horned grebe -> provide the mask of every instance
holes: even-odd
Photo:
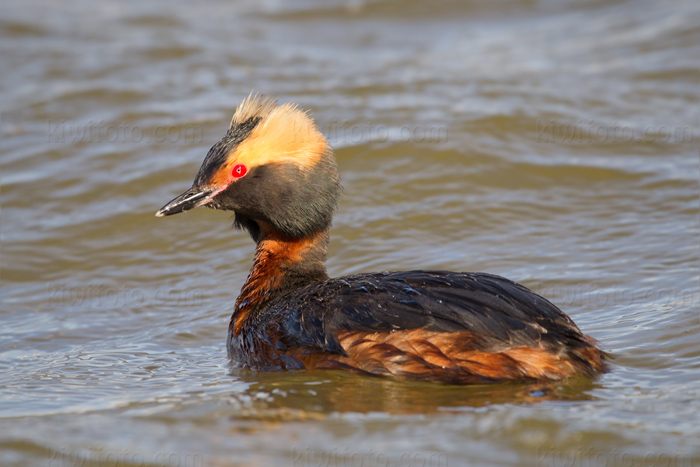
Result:
[[[365,374],[466,384],[522,379],[553,380],[579,374],[591,375],[606,371],[606,354],[597,348],[594,340],[582,333],[570,318],[550,302],[521,285],[501,277],[483,273],[432,271],[378,272],[328,278],[325,263],[331,221],[341,189],[333,151],[308,114],[291,104],[277,105],[275,100],[252,94],[237,107],[226,135],[209,150],[191,188],[165,205],[155,216],[168,216],[201,206],[235,212],[235,227],[247,230],[257,245],[253,266],[234,307],[227,338],[228,354],[238,365],[258,370],[345,369]]]

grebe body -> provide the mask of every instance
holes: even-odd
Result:
[[[164,206],[156,215],[166,216],[201,206],[234,211],[236,227],[248,231],[257,245],[253,266],[234,307],[227,338],[228,356],[238,365],[257,370],[344,369],[364,374],[464,384],[514,380],[555,380],[579,374],[592,376],[606,370],[606,354],[555,305],[517,283],[491,274],[438,271],[411,271],[368,273],[329,279],[325,266],[329,230],[340,191],[338,172],[330,147],[307,114],[290,104],[278,105],[273,100],[251,95],[238,106],[226,136],[211,148],[191,188]]]

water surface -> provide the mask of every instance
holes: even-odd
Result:
[[[0,21],[1,170],[0,207],[0,465],[394,465],[642,465],[687,466],[700,464],[700,287],[699,283],[700,5],[695,1],[620,1],[376,2],[211,2],[201,5],[156,0],[145,2],[5,2]],[[225,333],[233,303],[250,267],[253,245],[245,234],[233,232],[229,213],[200,210],[167,219],[154,218],[155,210],[189,186],[208,148],[224,134],[234,107],[253,89],[308,108],[335,148],[345,190],[332,233],[328,265],[330,275],[417,268],[486,271],[509,277],[550,298],[616,357],[611,372],[596,380],[579,378],[554,384],[459,387],[368,378],[335,372],[259,373],[229,368],[225,355]]]

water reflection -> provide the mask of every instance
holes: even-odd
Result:
[[[549,401],[584,401],[596,399],[589,393],[599,384],[594,380],[584,377],[577,377],[557,382],[539,383],[509,383],[461,386],[410,381],[400,381],[384,378],[361,376],[335,371],[268,373],[254,372],[232,368],[231,375],[251,385],[245,394],[253,405],[242,410],[242,417],[273,419],[290,417],[300,419],[321,417],[325,414],[344,413],[379,413],[409,415],[469,411],[498,404],[537,404]]]

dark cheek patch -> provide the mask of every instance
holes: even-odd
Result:
[[[218,195],[217,200],[224,209],[233,210],[240,216],[256,221],[263,221],[271,225],[280,233],[292,238],[301,238],[329,227],[338,194],[339,186],[334,166],[317,165],[314,171],[304,173],[303,169],[291,163],[272,163],[267,165],[251,167],[246,175],[228,184],[224,190]],[[226,170],[222,175],[231,177],[231,170]]]

